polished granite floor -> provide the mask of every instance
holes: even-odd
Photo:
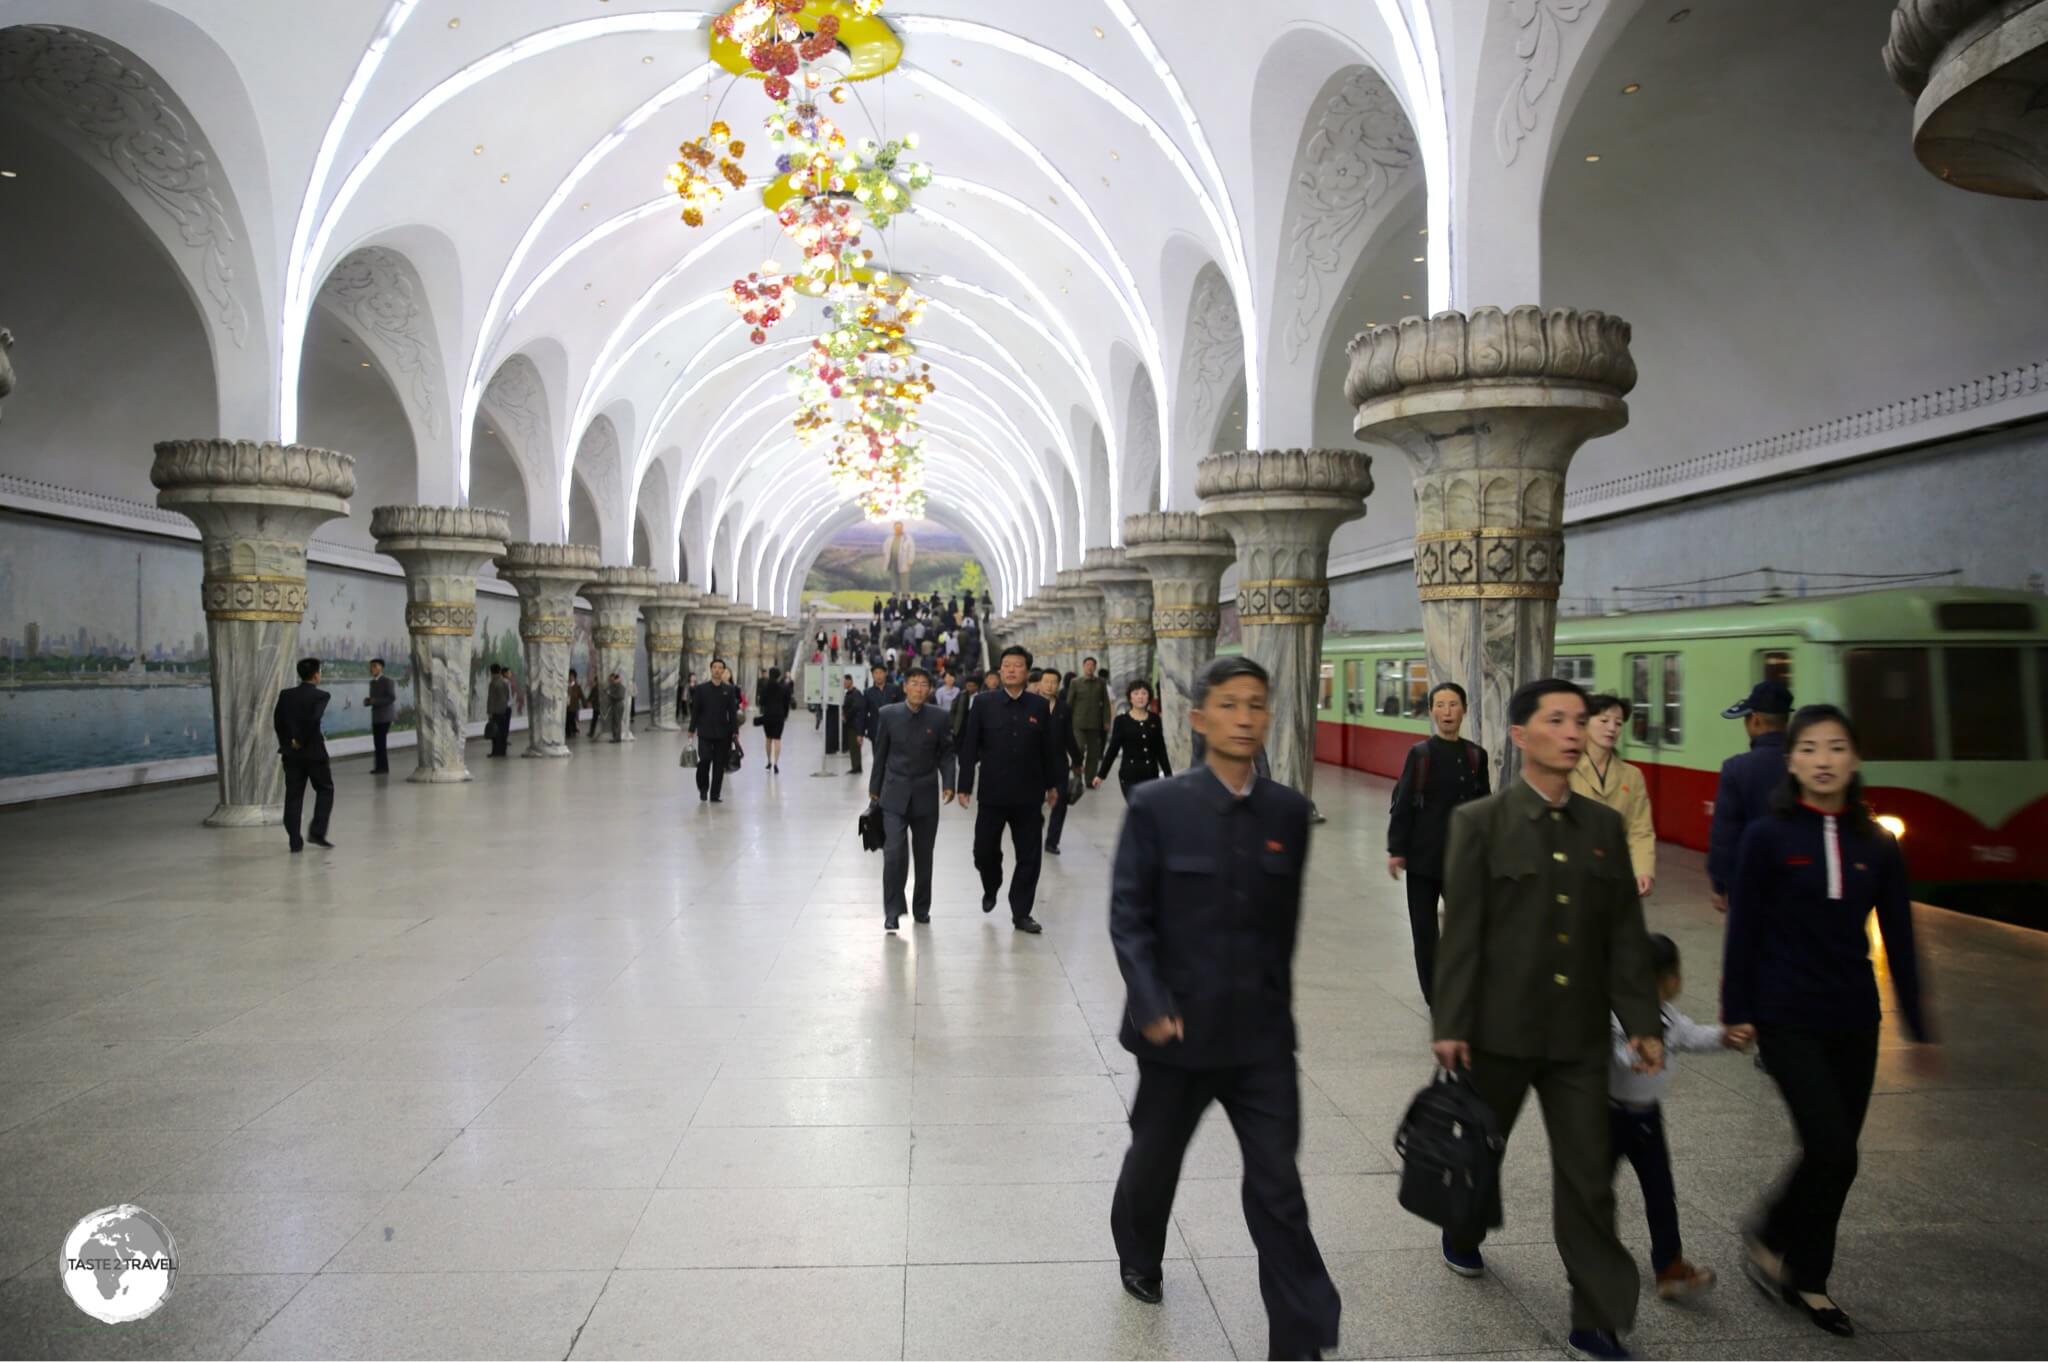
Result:
[[[671,735],[579,748],[573,762],[481,759],[469,786],[418,787],[341,762],[334,852],[287,856],[281,832],[208,832],[209,785],[158,790],[0,814],[0,1354],[174,1356],[1261,1357],[1267,1340],[1228,1128],[1213,1111],[1191,1151],[1177,1204],[1163,1308],[1138,1306],[1118,1289],[1106,1221],[1133,1067],[1112,1036],[1123,996],[1105,933],[1105,880],[1121,802],[1106,791],[1081,804],[1041,884],[1038,939],[978,912],[967,815],[949,811],[939,838],[936,921],[898,938],[880,932],[877,858],[859,849],[855,780],[815,777],[817,742],[793,725],[787,773],[764,775],[756,752],[719,807],[698,804]],[[1841,1344],[1761,1298],[1736,1273],[1738,1222],[1790,1150],[1788,1124],[1769,1082],[1739,1055],[1686,1059],[1668,1110],[1689,1256],[1723,1270],[1721,1290],[1684,1308],[1645,1299],[1633,1345],[1662,1357],[2040,1356],[2048,1347],[2048,936],[1922,909],[1937,1011],[1950,1038],[1945,1075],[1917,1080],[1887,1051],[1844,1227],[1835,1291],[1865,1333]],[[1386,783],[1325,767],[1298,979],[1305,1127],[1302,1162],[1317,1235],[1344,1297],[1343,1355],[1557,1356],[1566,1324],[1566,1282],[1551,1243],[1542,1125],[1525,1119],[1508,1155],[1508,1219],[1477,1282],[1442,1269],[1431,1230],[1396,1206],[1390,1135],[1429,1065],[1400,892],[1380,868]],[[86,1211],[139,1202],[175,1234],[183,1266],[172,1301],[141,1326],[98,1326],[63,1299],[54,1266],[64,1233]],[[1687,951],[1695,1011],[1712,1015],[1718,939],[1696,856],[1667,848],[1651,918]],[[1623,1177],[1623,1237],[1646,1253],[1639,1197]]]

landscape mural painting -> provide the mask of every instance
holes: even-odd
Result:
[[[210,664],[198,585],[203,571],[197,543],[4,513],[0,518],[0,779],[215,755]],[[315,565],[308,569],[308,607],[300,629],[299,652],[323,661],[323,685],[333,696],[322,727],[331,739],[369,733],[368,661],[381,656],[398,685],[400,703],[395,729],[410,729],[414,722],[402,579]],[[477,649],[471,675],[470,718],[483,719],[490,661],[521,668],[517,599],[479,594]],[[524,692],[515,685],[515,719],[523,712]]]
[[[951,529],[929,520],[860,523],[843,530],[827,543],[808,572],[803,591],[804,603],[824,609],[867,613],[877,595],[885,597],[898,589],[897,576],[892,572],[891,545],[899,522],[908,545],[908,564],[907,580],[911,592],[927,596],[935,590],[945,597],[970,590],[977,596],[987,587],[988,577],[965,540]]]

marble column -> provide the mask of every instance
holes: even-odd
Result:
[[[656,570],[642,566],[602,566],[583,584],[582,593],[593,609],[592,639],[596,658],[596,683],[601,691],[607,687],[610,674],[617,670],[626,689],[628,721],[621,725],[622,741],[636,741],[631,721],[637,691],[636,650],[639,636],[638,616],[641,603],[652,598],[660,584]],[[603,705],[607,712],[600,725],[600,734],[610,736],[609,699]]]
[[[1322,637],[1330,599],[1326,570],[1330,538],[1341,524],[1364,516],[1372,485],[1370,456],[1351,450],[1232,451],[1214,455],[1198,463],[1196,484],[1203,519],[1224,526],[1236,544],[1237,608],[1245,655],[1262,664],[1270,675],[1272,722],[1266,746],[1274,778],[1312,796]]]
[[[1364,333],[1350,343],[1346,396],[1356,405],[1355,430],[1361,441],[1406,453],[1413,476],[1417,526],[1415,565],[1431,683],[1456,680],[1472,698],[1466,734],[1489,749],[1498,787],[1517,767],[1507,730],[1506,704],[1516,685],[1551,672],[1558,593],[1563,575],[1563,510],[1568,464],[1584,441],[1620,429],[1629,419],[1624,397],[1637,381],[1627,322],[1602,313],[1522,307],[1442,314]]]
[[[396,559],[404,570],[407,594],[406,621],[410,639],[417,728],[417,766],[407,780],[418,783],[456,783],[470,780],[465,753],[476,622],[476,576],[491,559],[506,554],[510,528],[508,513],[480,508],[396,505],[374,508],[370,527],[380,553]]]
[[[1104,599],[1100,588],[1088,581],[1083,569],[1066,569],[1057,574],[1059,597],[1072,622],[1073,629],[1071,651],[1073,663],[1069,669],[1078,673],[1084,660],[1090,657],[1096,658],[1098,669],[1108,668],[1107,643],[1104,630]]]
[[[520,598],[520,634],[523,645],[527,691],[528,739],[524,757],[569,757],[573,753],[565,741],[567,679],[575,631],[575,599],[579,588],[599,566],[598,550],[590,545],[520,542],[508,543],[506,554],[496,560],[499,578],[515,586]]]
[[[1150,578],[1141,566],[1131,562],[1121,546],[1087,549],[1083,566],[1084,577],[1103,594],[1106,666],[1115,683],[1113,687],[1118,696],[1131,680],[1141,678],[1151,681],[1153,664],[1152,597]]]
[[[284,778],[271,717],[279,692],[297,684],[298,632],[306,604],[306,545],[313,531],[325,521],[347,516],[355,484],[351,457],[309,446],[222,440],[172,440],[155,444],[150,478],[158,490],[157,505],[189,517],[202,535],[202,600],[206,616],[220,802],[204,822],[211,827],[254,827],[281,823]]]
[[[1042,631],[1042,649],[1033,649],[1039,666],[1057,669],[1063,674],[1077,669],[1072,653],[1075,624],[1072,607],[1061,594],[1056,575],[1054,580],[1042,586],[1034,598],[1037,620]]]
[[[1897,0],[1883,59],[1895,82],[1914,100],[1913,151],[1923,166],[1945,182],[1973,192],[2037,200],[2048,195],[2048,4],[2021,0]]]
[[[645,620],[651,691],[649,701],[651,729],[671,732],[681,727],[677,719],[676,700],[682,677],[687,610],[697,597],[696,590],[684,583],[666,582],[659,585],[654,596],[642,601],[639,608]]]
[[[1123,525],[1126,559],[1144,569],[1151,583],[1153,633],[1158,663],[1159,703],[1168,748],[1175,770],[1185,770],[1192,762],[1192,731],[1189,720],[1194,682],[1215,653],[1220,617],[1217,596],[1222,575],[1236,555],[1228,531],[1192,512],[1150,512],[1127,517]]]
[[[685,673],[700,683],[709,680],[711,660],[716,650],[716,632],[718,621],[730,604],[723,596],[702,592],[688,611],[685,622]]]
[[[737,659],[735,664],[736,682],[749,705],[753,704],[757,681],[760,675],[761,635],[760,612],[753,610],[743,610],[738,617],[738,634]]]
[[[1010,616],[1011,626],[1010,637],[1005,640],[1004,646],[1022,646],[1030,652],[1035,664],[1043,665],[1044,653],[1041,603],[1034,597],[1025,599]],[[993,664],[1000,669],[1000,653]]]
[[[745,618],[750,612],[746,606],[734,602],[725,608],[717,617],[715,629],[715,655],[726,662],[730,678],[736,686],[742,674],[741,650]]]

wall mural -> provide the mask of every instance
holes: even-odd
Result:
[[[868,610],[877,594],[887,596],[906,583],[913,594],[928,595],[935,590],[946,596],[970,590],[977,595],[988,587],[988,577],[965,540],[953,530],[931,521],[913,520],[901,522],[859,523],[841,531],[826,544],[808,573],[803,592],[804,602],[832,609]]]
[[[214,733],[206,623],[199,598],[200,550],[194,543],[0,513],[0,778],[214,755]],[[322,725],[329,739],[369,733],[368,660],[381,655],[398,684],[400,707],[394,729],[409,730],[414,725],[402,579],[313,565],[308,570],[308,607],[300,629],[299,652],[323,659],[323,686],[334,696]],[[484,719],[489,665],[493,660],[522,669],[517,600],[480,594],[469,711],[472,721]],[[515,686],[515,724],[524,715],[524,691]]]

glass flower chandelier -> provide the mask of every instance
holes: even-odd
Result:
[[[900,41],[877,16],[883,0],[740,0],[714,20],[712,56],[737,76],[760,79],[769,104],[761,125],[774,165],[762,197],[796,256],[793,265],[771,260],[728,285],[727,300],[756,346],[795,311],[796,295],[825,300],[827,325],[788,372],[796,407],[792,428],[805,449],[821,449],[833,484],[870,519],[915,518],[924,514],[921,406],[935,386],[910,337],[927,305],[906,279],[880,268],[862,232],[884,230],[933,181],[931,168],[915,156],[917,136],[850,139],[829,112],[852,98],[848,83],[882,75],[900,59]],[[704,134],[681,143],[665,182],[681,201],[683,223],[697,229],[729,193],[746,187],[746,145],[716,116]],[[846,59],[835,72],[823,64],[836,55]]]

